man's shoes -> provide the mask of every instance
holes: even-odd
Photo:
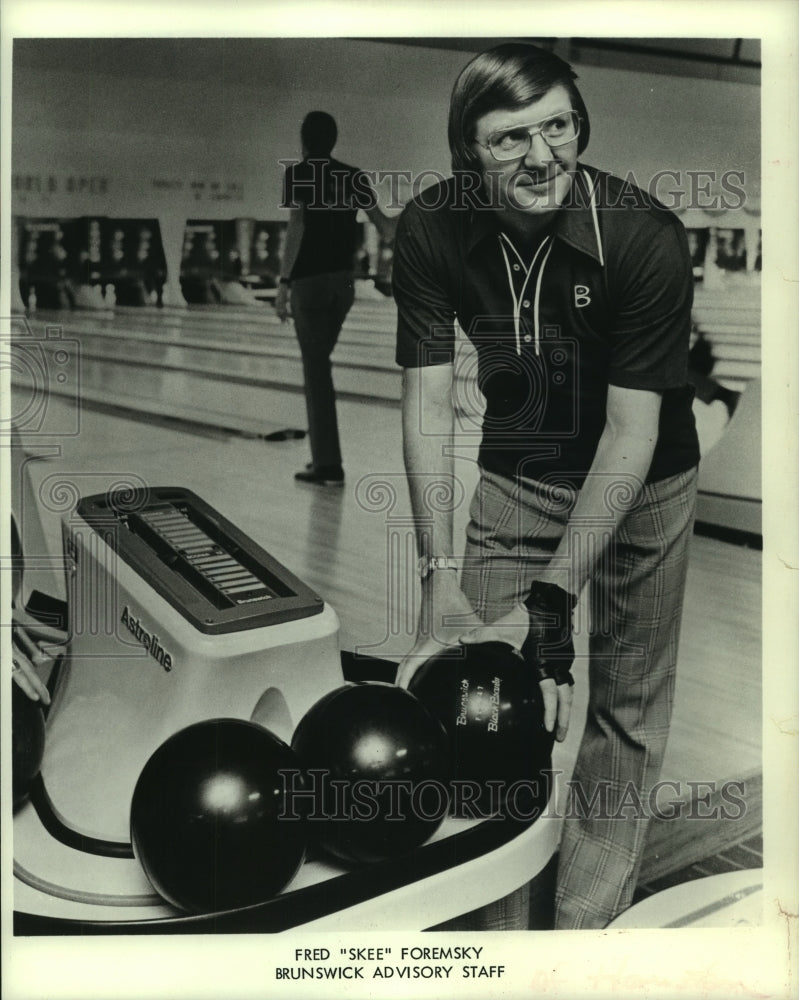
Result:
[[[296,473],[294,477],[297,482],[316,485],[326,485],[343,486],[344,482],[344,473],[341,466],[326,466],[316,468],[309,464],[304,470]]]

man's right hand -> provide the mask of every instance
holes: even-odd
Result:
[[[291,316],[288,286],[284,282],[278,285],[274,305],[275,310],[282,323],[286,321]]]
[[[59,648],[54,651],[46,651],[28,632],[23,626],[14,622],[12,632],[12,679],[31,700],[40,701],[45,705],[49,705],[51,700],[50,694],[46,685],[39,676],[37,667],[52,668]]]
[[[456,645],[462,633],[482,623],[458,585],[456,572],[450,570],[439,570],[432,573],[428,580],[423,583],[422,590],[423,605],[416,640],[412,648],[399,664],[396,679],[398,686],[407,687],[416,671],[432,656],[449,646]]]

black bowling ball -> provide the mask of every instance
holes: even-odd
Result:
[[[197,913],[226,910],[259,903],[278,893],[292,879],[303,861],[306,843],[303,824],[286,809],[289,791],[300,775],[296,757],[285,743],[260,725],[237,719],[216,719],[196,723],[171,736],[150,756],[136,784],[131,805],[131,836],[134,852],[153,886],[164,899],[181,910]],[[292,772],[294,776],[282,776],[281,770]]]
[[[543,703],[540,687],[531,670],[509,644],[497,642],[450,646],[424,662],[411,679],[409,689],[443,725],[449,736],[453,763],[452,814],[468,817],[481,817],[505,811],[521,818],[534,818],[547,804],[551,781],[551,758],[554,736],[545,730]]]
[[[447,813],[447,788],[450,766],[446,734],[441,726],[408,691],[391,684],[379,682],[348,683],[323,696],[301,719],[291,743],[306,770],[307,786],[314,791],[313,805],[307,813],[309,834],[322,851],[347,864],[368,864],[397,857],[420,846],[436,832]]]
[[[45,723],[44,714],[40,703],[29,698],[16,683],[12,682],[12,793],[13,807],[15,811],[25,803],[29,796],[31,787],[41,768],[45,746]]]

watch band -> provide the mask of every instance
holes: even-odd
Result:
[[[418,568],[419,575],[422,580],[426,579],[435,571],[440,569],[459,570],[458,562],[454,557],[448,556],[435,556],[433,557],[419,559]]]

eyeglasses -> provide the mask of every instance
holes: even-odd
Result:
[[[572,111],[562,112],[532,124],[519,126],[494,132],[488,138],[486,143],[482,143],[475,139],[476,143],[489,151],[494,159],[501,162],[525,156],[531,148],[533,135],[539,134],[549,147],[557,147],[572,141],[580,134],[580,118],[578,112]]]

